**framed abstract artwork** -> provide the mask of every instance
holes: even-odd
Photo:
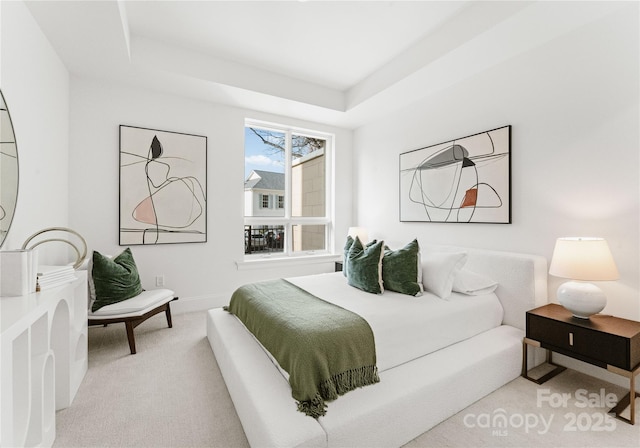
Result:
[[[511,181],[510,176],[511,154],[511,125],[499,128],[414,150],[400,154],[399,168],[400,186],[400,221],[475,223],[490,223],[511,224]]]
[[[207,189],[207,137],[182,133],[120,125],[119,136],[120,146],[119,245],[147,245],[179,243],[207,242],[207,209],[206,205]]]

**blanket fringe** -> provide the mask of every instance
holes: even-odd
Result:
[[[301,401],[297,403],[297,410],[304,413],[308,416],[312,417],[316,419],[326,414],[326,408],[327,406],[323,398],[322,398],[319,393],[311,400],[305,401]]]
[[[378,374],[377,365],[361,367],[345,371],[335,375],[324,381],[319,386],[319,393],[325,400],[329,401],[339,398],[337,397],[357,388],[376,383],[380,381]]]
[[[311,400],[298,402],[298,410],[313,418],[317,418],[326,414],[326,405],[325,401],[331,401],[348,392],[357,388],[380,382],[377,366],[365,366],[339,373],[324,381],[319,386],[319,393]]]

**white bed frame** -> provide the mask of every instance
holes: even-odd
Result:
[[[351,391],[328,405],[327,415],[316,420],[298,412],[288,383],[253,337],[235,317],[220,309],[209,310],[207,321],[207,335],[248,440],[252,447],[399,447],[520,375],[522,366],[522,342],[526,311],[547,302],[547,260],[539,256],[453,247],[433,246],[423,247],[422,251],[468,251],[467,269],[489,276],[500,283],[496,291],[505,311],[503,325],[453,345],[381,373],[380,383]]]

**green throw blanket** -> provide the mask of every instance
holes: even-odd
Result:
[[[377,370],[374,337],[369,324],[359,315],[318,298],[282,279],[245,285],[235,291],[226,310],[237,316],[288,373],[293,397],[298,401],[298,410],[315,418],[326,414],[326,401],[330,401],[347,392],[356,388],[379,382]]]

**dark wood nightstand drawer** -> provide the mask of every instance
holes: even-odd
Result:
[[[556,304],[550,304],[527,312],[526,318],[526,336],[540,343],[543,347],[605,368],[610,365],[630,371],[640,365],[640,322],[632,321],[605,315],[595,315],[588,319],[577,318],[561,306]]]
[[[542,346],[567,355],[580,358],[584,357],[584,360],[605,368],[607,364],[629,370],[634,366],[630,366],[629,340],[618,336],[572,325],[567,323],[555,321],[544,317],[529,315],[527,321],[527,337],[540,342]]]

